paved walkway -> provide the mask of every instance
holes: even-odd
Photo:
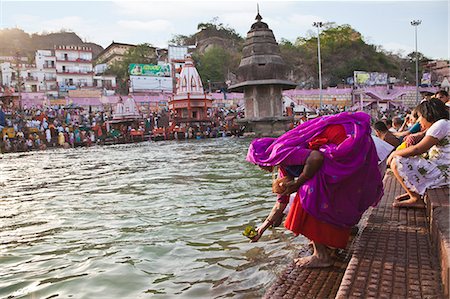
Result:
[[[349,247],[348,251],[339,252],[332,267],[324,269],[302,269],[297,267],[292,263],[270,288],[266,291],[265,298],[444,298],[440,276],[440,268],[438,259],[433,250],[430,240],[426,218],[426,211],[418,209],[398,209],[392,207],[393,198],[402,193],[401,187],[390,173],[385,176],[385,194],[381,202],[360,222],[361,230]]]

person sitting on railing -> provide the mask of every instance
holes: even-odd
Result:
[[[450,124],[448,111],[444,103],[437,99],[430,99],[419,104],[417,108],[420,124],[426,131],[425,137],[418,143],[404,149],[394,151],[389,157],[388,162],[394,174],[406,193],[396,197],[393,206],[396,207],[403,207],[424,208],[425,205],[422,197],[427,189],[448,186],[450,182],[449,178],[450,174],[449,164],[450,158]],[[426,159],[422,154],[427,154]]]

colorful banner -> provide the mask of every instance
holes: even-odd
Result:
[[[358,71],[354,71],[354,81],[355,85],[367,86],[380,85],[384,85],[388,84],[388,74],[386,73],[370,72]]]
[[[170,65],[168,64],[159,65],[147,64],[130,64],[128,70],[130,75],[144,76],[161,77],[170,77],[171,75]]]
[[[421,80],[421,85],[431,86],[431,73],[423,73]]]

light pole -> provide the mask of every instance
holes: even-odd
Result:
[[[416,77],[416,105],[419,104],[419,85],[418,66],[418,58],[417,39],[417,27],[421,24],[421,20],[413,20],[412,22],[411,20],[411,25],[415,27],[415,54],[416,58],[415,59]]]
[[[314,22],[312,26],[317,27],[318,34],[317,38],[318,44],[318,63],[319,81],[319,102],[320,100],[319,109],[323,108],[322,107],[322,83],[321,68],[321,64],[320,45],[320,29],[323,25],[323,22]]]

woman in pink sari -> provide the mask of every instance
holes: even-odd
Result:
[[[269,216],[257,230],[259,234],[252,240],[257,242],[266,229],[280,218],[288,202],[288,194],[297,192],[284,226],[296,235],[301,234],[313,241],[314,255],[295,260],[297,266],[312,267],[327,267],[333,263],[326,247],[345,248],[349,237],[351,227],[357,224],[368,207],[376,205],[383,194],[383,188],[381,176],[377,166],[378,158],[374,143],[371,137],[370,116],[364,112],[346,113],[322,117],[306,122],[277,138],[262,138],[254,140],[250,145],[247,157],[248,161],[268,170],[278,165],[282,174],[298,177],[287,184],[287,189],[278,199]],[[302,169],[301,173],[294,174],[293,169]]]

